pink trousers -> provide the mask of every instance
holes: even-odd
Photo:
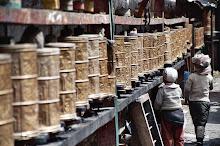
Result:
[[[184,139],[183,130],[183,126],[177,126],[173,125],[165,120],[163,119],[165,118],[161,117],[162,134],[162,138],[163,140],[164,146],[173,146],[174,143],[174,146],[184,146]]]

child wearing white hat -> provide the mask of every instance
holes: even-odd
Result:
[[[161,112],[161,116],[162,136],[163,142],[165,146],[173,146],[171,145],[180,146],[184,146],[183,128],[184,120],[184,116],[181,103],[182,91],[179,85],[174,83],[178,77],[178,73],[176,69],[172,68],[165,68],[163,74],[163,80],[165,84],[164,86],[160,87],[156,96],[156,101],[155,99],[154,106],[155,110],[160,110]]]

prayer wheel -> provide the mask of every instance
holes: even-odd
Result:
[[[99,57],[102,58],[108,58],[107,47],[107,39],[105,38],[99,38]]]
[[[0,105],[0,109],[2,112],[0,115],[0,145],[3,146],[13,146],[14,144],[14,139],[13,134],[14,130],[13,125],[14,120],[13,115],[13,109],[12,105],[13,99],[13,93],[11,75],[11,56],[8,54],[0,54],[0,101],[1,99]]]
[[[39,98],[38,98],[37,65],[37,57],[36,48],[37,46],[33,44],[18,44],[16,45],[0,45],[0,52],[3,53],[7,53],[11,54],[12,58],[11,72],[12,76],[12,85],[14,90],[13,109],[15,121],[14,124],[14,138],[18,140],[25,140],[30,139],[39,135],[39,120],[38,115],[39,111],[38,106],[38,102]]]
[[[138,51],[131,51],[131,64],[138,64]]]
[[[60,102],[59,95],[59,81],[60,77],[59,66],[60,63],[59,58],[60,52],[59,48],[45,48],[41,49],[37,49],[38,64],[38,82],[39,102],[39,129],[41,133],[54,132],[58,132],[60,129],[60,125],[59,100]]]
[[[144,73],[148,73],[149,71],[149,59],[143,59],[143,71]]]
[[[108,76],[108,86],[109,92],[109,96],[115,96],[115,95],[116,85],[115,87],[116,83],[116,76]]]
[[[76,52],[75,51],[76,47],[74,43],[64,43],[60,42],[62,43],[49,43],[44,45],[47,47],[55,47],[59,48],[60,52],[59,59],[60,64],[58,65],[59,67],[59,73],[60,77],[59,82],[59,103],[60,109],[59,111],[61,120],[66,121],[72,120],[77,117],[76,116],[76,84],[75,86],[76,74],[75,55]]]
[[[117,52],[115,53],[116,61],[116,66],[125,66],[125,52]]]
[[[147,33],[143,35],[143,47],[145,48],[150,47],[154,47],[154,37],[151,35]]]
[[[131,64],[131,78],[134,79],[138,80],[138,64]]]

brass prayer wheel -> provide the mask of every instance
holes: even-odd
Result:
[[[75,62],[76,64],[75,63],[76,69],[76,80],[83,80],[88,79],[89,71],[89,61],[77,61]]]
[[[88,94],[88,99],[99,99],[100,97],[99,93],[100,89],[99,82],[99,74],[93,74],[88,76],[89,80],[89,86],[88,90],[89,94],[88,92],[89,96]]]
[[[59,78],[60,80],[59,67],[60,62],[59,59],[60,52],[59,48],[42,48],[44,49],[39,49],[37,50],[38,64],[38,81],[39,101],[39,129],[41,133],[54,132],[58,132],[60,129],[60,123],[59,102]]]
[[[110,90],[109,93],[110,96],[115,96],[116,85],[115,87],[116,83],[116,76],[108,76],[108,89]]]
[[[39,135],[38,103],[38,96],[37,69],[37,55],[36,50],[37,46],[33,44],[19,44],[15,45],[0,45],[0,52],[3,53],[7,53],[11,54],[12,58],[11,72],[12,76],[12,84],[14,91],[13,108],[15,121],[14,124],[14,138],[20,140],[25,140],[30,139]]]
[[[138,64],[131,64],[131,78],[133,79],[137,79],[138,81]]]
[[[108,97],[109,94],[111,89],[108,88],[108,74],[102,74],[104,75],[100,75],[99,78],[99,84],[100,92],[99,90],[100,94],[100,97],[103,98]]]
[[[12,105],[13,99],[13,93],[11,75],[11,56],[8,54],[0,54],[0,101],[1,99],[0,105],[0,109],[2,112],[0,115],[0,141],[1,141],[0,145],[3,146],[7,146],[5,145],[12,146],[14,145],[14,139],[13,134],[14,130],[13,125],[14,120],[13,115],[13,109]]]
[[[138,51],[131,51],[131,64],[138,64]]]
[[[60,74],[59,83],[59,108],[60,120],[66,121],[75,119],[76,117],[76,108],[75,104],[76,96],[76,87],[75,82],[76,78],[75,59],[75,44],[73,43],[67,43],[60,42],[56,43],[51,43],[45,44],[45,46],[50,47],[55,47],[59,48],[60,52],[59,58],[59,62],[60,62],[58,66],[59,68],[59,76]]]
[[[117,52],[115,53],[116,59],[116,66],[125,66],[125,52]]]
[[[108,74],[108,62],[107,58],[99,58],[99,67],[100,75],[104,75]]]

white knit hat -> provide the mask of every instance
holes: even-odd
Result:
[[[176,81],[178,77],[178,73],[176,69],[169,67],[167,68],[165,68],[163,72],[163,76],[166,81],[172,83]]]

